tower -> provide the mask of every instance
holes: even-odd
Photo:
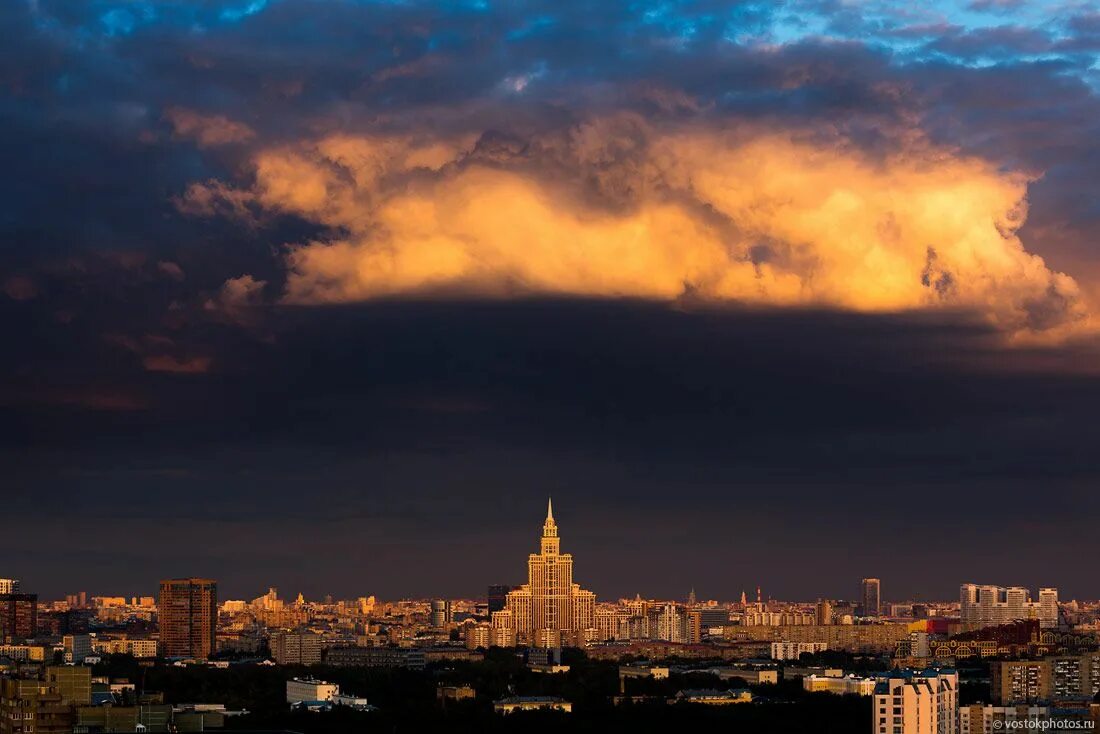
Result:
[[[217,619],[217,586],[214,580],[196,578],[165,580],[161,582],[158,609],[158,623],[160,635],[160,648],[165,657],[183,657],[206,659],[215,651],[215,631]]]
[[[573,583],[573,559],[571,554],[561,552],[558,530],[550,499],[539,544],[539,553],[528,556],[528,583],[507,593],[506,609],[512,613],[512,623],[520,640],[553,646],[560,644],[563,636],[595,627],[595,595]]]

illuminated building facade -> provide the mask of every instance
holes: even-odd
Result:
[[[506,610],[511,612],[511,621],[520,641],[546,646],[554,646],[575,641],[580,633],[595,627],[595,594],[573,583],[573,560],[571,554],[560,553],[560,540],[552,509],[552,503],[548,503],[547,517],[544,522],[539,553],[530,555],[528,561],[528,583],[508,593],[506,599]]]

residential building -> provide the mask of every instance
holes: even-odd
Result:
[[[881,581],[877,578],[864,578],[861,582],[861,592],[862,612],[864,616],[875,617],[880,616],[881,612]]]
[[[321,663],[322,653],[322,635],[300,629],[299,631],[284,631],[273,634],[270,639],[270,647],[274,660],[281,665],[313,665]]]
[[[157,650],[158,644],[156,640],[148,639],[132,639],[128,638],[114,639],[103,639],[97,638],[92,641],[93,651],[102,654],[119,654],[130,655],[136,658],[145,659],[157,657]]]
[[[958,696],[958,674],[952,669],[927,669],[923,670],[894,670],[876,684],[873,696],[873,733],[878,734],[957,734],[959,713]]]
[[[828,644],[825,642],[772,642],[770,645],[770,658],[777,660],[793,660],[797,661],[802,654],[811,654],[824,651],[828,649]]]
[[[13,644],[35,636],[37,625],[37,606],[38,598],[36,594],[14,592],[10,593],[0,593],[0,643]]]
[[[1029,731],[1040,731],[1044,729],[1041,723],[1050,721],[1051,713],[1050,707],[1031,705],[1009,706],[1000,706],[979,703],[961,707],[959,734],[995,734],[999,732],[1012,730]]]
[[[1057,589],[1046,587],[1039,589],[1039,601],[1032,601],[1029,590],[1023,587],[1005,587],[967,583],[960,586],[960,616],[964,626],[972,629],[977,627],[1010,623],[1019,620],[1038,619],[1042,628],[1053,628],[1058,626],[1059,605]]]
[[[200,578],[180,578],[161,581],[158,614],[161,652],[165,657],[207,659],[215,650],[215,633],[217,618],[217,586],[214,580]]]

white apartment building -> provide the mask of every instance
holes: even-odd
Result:
[[[1038,619],[1043,628],[1056,627],[1058,622],[1058,589],[1048,587],[1040,588],[1038,601],[1032,601],[1029,590],[1023,587],[1005,587],[967,583],[960,586],[960,602],[961,620],[964,624],[976,627],[1010,623],[1016,620]]]
[[[958,691],[958,673],[949,669],[930,669],[926,670],[895,670],[879,681],[874,689],[873,720],[872,731],[876,734],[958,734],[959,718]]]
[[[295,678],[287,681],[286,688],[286,698],[288,703],[295,704],[306,702],[331,701],[341,693],[337,684],[311,679],[301,679]]]

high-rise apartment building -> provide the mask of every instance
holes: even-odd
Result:
[[[960,602],[961,622],[970,628],[1010,623],[1017,620],[1038,619],[1042,628],[1052,628],[1057,626],[1059,609],[1057,589],[1046,587],[1039,589],[1039,601],[1032,601],[1029,590],[1023,587],[1005,587],[967,583],[960,586]]]
[[[17,579],[8,579],[0,578],[0,595],[5,594],[12,594],[20,592],[20,581]]]
[[[0,643],[13,643],[35,636],[37,625],[37,594],[13,593],[0,594]]]
[[[166,657],[206,659],[216,650],[215,639],[217,616],[217,586],[214,580],[200,578],[167,579],[161,582],[158,609],[161,653]]]
[[[1018,705],[1069,699],[1090,700],[1100,694],[1100,652],[1090,652],[1074,655],[1062,655],[1048,656],[1040,659],[995,661],[990,664],[991,694],[994,703],[1000,705]]]
[[[270,647],[273,659],[281,665],[314,665],[320,663],[322,656],[322,637],[308,630],[277,632],[270,637]]]
[[[959,718],[958,687],[958,674],[953,670],[928,669],[923,671],[909,670],[894,670],[874,687],[873,732],[877,734],[957,734]]]
[[[861,582],[861,598],[863,613],[864,616],[879,616],[881,613],[881,581],[877,578],[864,578]]]
[[[573,560],[571,554],[560,552],[560,541],[552,510],[552,503],[548,503],[547,517],[544,522],[539,553],[530,555],[528,561],[528,583],[508,593],[506,599],[506,609],[512,612],[512,621],[519,640],[537,644],[560,645],[563,637],[574,637],[573,633],[595,628],[595,594],[573,583]]]

